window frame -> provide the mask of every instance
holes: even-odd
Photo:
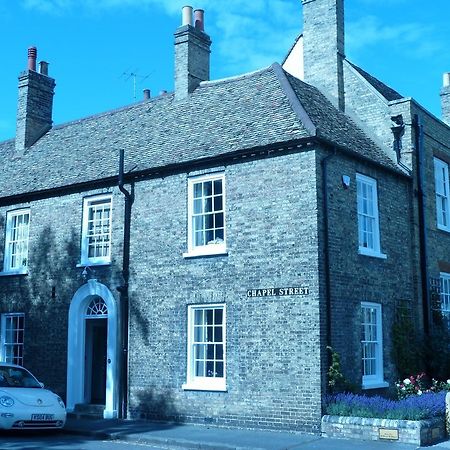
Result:
[[[368,302],[361,302],[360,311],[361,309],[361,318],[360,322],[361,332],[361,352],[362,374],[362,389],[369,389],[387,387],[388,383],[384,381],[384,370],[383,347],[383,333],[382,310],[382,306],[380,303]],[[363,333],[364,317],[364,309],[368,308],[374,309],[376,316],[376,341],[370,341],[376,343],[375,356],[375,374],[364,375],[364,352],[363,348],[366,341],[365,336]]]
[[[24,346],[25,324],[25,313],[1,313],[0,332],[0,346],[1,344],[0,353],[1,361],[14,364],[23,365],[24,353]],[[15,318],[23,318],[23,328],[14,328],[14,332],[22,331],[22,341],[15,340],[14,342],[6,342],[6,325],[7,319],[11,319]],[[21,356],[17,357],[13,356],[12,360],[7,361],[7,354],[6,347],[8,346],[13,347],[17,346],[21,348]]]
[[[187,316],[187,349],[186,382],[182,385],[182,389],[187,390],[218,391],[227,391],[226,380],[226,368],[227,364],[226,355],[226,303],[214,303],[212,304],[202,304],[188,305]],[[222,334],[223,356],[223,377],[203,377],[195,375],[194,344],[194,325],[195,311],[200,310],[208,310],[206,309],[222,310]],[[206,341],[209,342],[216,342],[214,341]]]
[[[440,305],[441,313],[443,317],[447,322],[450,326],[450,273],[440,272]],[[444,292],[444,286],[448,288]],[[447,308],[445,309],[443,308],[444,304]],[[445,301],[442,299],[445,295]]]
[[[434,170],[435,192],[436,220],[437,228],[444,231],[450,231],[450,213],[449,208],[450,204],[449,199],[450,186],[449,179],[449,170],[448,163],[434,156]],[[443,171],[443,180],[438,179],[438,174]],[[442,209],[442,202],[444,202],[446,210]],[[440,187],[443,192],[438,192]]]
[[[377,179],[358,173],[356,175],[357,217],[358,227],[358,250],[359,254],[386,259],[386,255],[381,252],[380,231],[378,198],[377,185]],[[362,211],[360,207],[362,194],[359,188],[360,182],[369,185],[372,189],[372,194],[371,199],[373,206],[373,215],[370,216]],[[367,216],[373,220],[373,247],[366,247],[362,245],[361,234],[364,230],[362,230],[363,223],[361,217],[362,215]]]
[[[81,266],[104,265],[108,265],[111,263],[112,241],[112,223],[113,201],[112,194],[107,193],[105,194],[96,195],[85,197],[83,199],[83,214],[82,223],[81,246]],[[109,201],[110,208],[109,223],[109,253],[107,256],[93,257],[89,257],[88,222],[90,208],[93,202],[102,201]]]
[[[21,208],[19,209],[11,210],[6,212],[5,246],[4,249],[4,259],[3,272],[7,274],[24,274],[28,273],[29,259],[29,240],[31,217],[31,208]],[[11,246],[14,241],[12,238],[12,223],[15,217],[28,214],[28,221],[26,233],[26,239],[23,239],[26,243],[25,259],[26,263],[16,267],[12,267],[12,257]]]
[[[219,173],[212,173],[190,177],[188,179],[188,206],[187,243],[188,251],[182,255],[185,257],[189,257],[213,255],[227,254],[226,239],[226,203],[225,174],[221,172]],[[194,220],[194,188],[195,184],[210,181],[214,182],[219,179],[222,183],[222,209],[221,211],[223,215],[223,242],[200,245],[196,246],[194,243],[194,235],[195,231],[193,222]]]

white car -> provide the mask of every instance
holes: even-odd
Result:
[[[64,426],[66,419],[66,411],[64,403],[60,397],[54,393],[44,388],[42,384],[27,370],[21,366],[4,363],[0,363],[0,429],[58,429]]]

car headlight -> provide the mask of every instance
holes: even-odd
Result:
[[[62,399],[58,396],[57,397],[58,402],[62,408],[65,408],[65,405]]]
[[[8,396],[3,396],[1,397],[0,398],[0,405],[6,407],[10,407],[14,405],[14,399]]]

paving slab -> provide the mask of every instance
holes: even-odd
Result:
[[[420,447],[410,444],[391,442],[348,440],[326,438],[316,435],[297,433],[226,428],[210,426],[162,423],[134,420],[119,420],[115,419],[93,420],[68,418],[64,432],[72,434],[80,434],[101,439],[113,439],[183,449],[222,450],[415,450]],[[446,442],[425,448],[432,449],[450,449],[450,442]]]

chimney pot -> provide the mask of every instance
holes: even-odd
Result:
[[[182,26],[189,25],[193,26],[192,25],[192,18],[193,10],[192,6],[184,6],[182,9]]]
[[[29,47],[28,50],[28,70],[31,70],[36,71],[36,66],[37,52],[37,48],[35,47]]]
[[[450,86],[450,72],[447,72],[443,74],[443,87],[447,87]]]
[[[144,100],[149,100],[151,96],[150,89],[145,89],[143,90]]]
[[[47,76],[48,76],[48,69],[49,63],[44,61],[41,61],[39,64],[39,70],[40,74]]]
[[[167,90],[162,90],[159,92],[159,96],[160,94],[162,96],[167,94]]]
[[[200,9],[196,9],[194,12],[194,24],[195,28],[203,32],[204,30],[204,10]]]

